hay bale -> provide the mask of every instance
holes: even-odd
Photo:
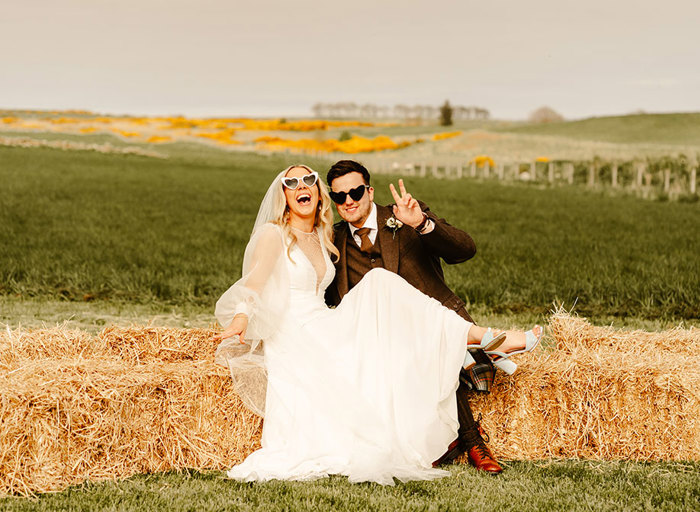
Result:
[[[49,329],[19,329],[0,333],[0,364],[16,365],[19,360],[31,360],[47,358],[117,356],[123,360],[137,363],[151,361],[192,361],[203,360],[212,361],[216,343],[211,340],[215,331],[211,329],[179,329],[159,327],[107,327],[95,337],[84,331],[67,329],[57,326]]]
[[[529,355],[521,358],[519,372],[512,378],[500,377],[490,396],[481,396],[472,402],[473,407],[484,415],[482,423],[491,438],[490,446],[499,457],[514,459],[538,459],[556,457],[604,460],[700,460],[700,368],[695,360],[685,356],[670,356],[666,353],[649,351],[641,354],[627,353],[603,353],[580,347],[571,353],[555,351]]]
[[[560,309],[551,317],[547,331],[554,340],[554,347],[519,357],[519,370],[513,379],[500,374],[494,390],[488,397],[478,397],[471,405],[484,415],[483,426],[491,436],[491,447],[500,457],[521,459],[525,458],[570,457],[613,460],[700,460],[700,364],[692,349],[700,344],[700,329],[679,327],[661,332],[631,331],[591,325],[586,319],[570,315]]]
[[[37,330],[18,329],[11,331],[0,332],[0,365],[11,369],[17,366],[23,361],[59,357],[83,357],[88,358],[103,353],[100,344],[96,343],[94,337],[85,331],[66,329],[59,326],[53,328]]]
[[[95,338],[83,332],[55,329],[10,332],[0,337],[0,410],[3,420],[0,426],[0,494],[27,494],[59,490],[82,481],[121,478],[140,473],[189,468],[202,469],[224,469],[241,460],[258,446],[261,430],[261,419],[248,411],[233,391],[229,371],[213,363],[212,331],[175,329],[108,329]]]
[[[104,329],[97,337],[106,345],[105,350],[126,360],[137,362],[158,361],[191,361],[202,360],[213,361],[214,352],[218,343],[211,341],[215,331],[211,329],[179,329],[156,327],[116,327],[112,326]]]
[[[660,350],[664,352],[691,355],[700,339],[700,329],[691,327],[687,329],[681,327],[659,332],[650,332],[639,330],[631,331],[616,329],[611,326],[593,326],[586,319],[570,315],[562,310],[558,310],[552,316],[549,323],[549,334],[554,338],[557,350],[570,352],[580,347],[597,350],[608,349],[617,352],[632,352],[639,353]]]
[[[259,444],[261,420],[246,410],[234,392],[228,370],[213,364],[213,329],[127,328],[109,327],[96,336],[68,329],[14,330],[0,335],[0,493],[28,494],[61,489],[84,480],[122,478],[138,473],[185,468],[222,469],[240,461]],[[548,327],[556,347],[519,357],[520,368],[513,378],[500,374],[492,394],[473,399],[474,409],[484,414],[483,425],[491,435],[490,445],[498,457],[521,459],[560,457],[647,460],[700,460],[700,365],[689,349],[700,342],[699,329],[675,329],[657,334],[591,326],[586,320],[556,313]]]

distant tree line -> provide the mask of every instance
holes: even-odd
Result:
[[[387,119],[391,118],[408,119],[421,119],[428,120],[441,118],[441,107],[428,105],[411,105],[398,104],[391,107],[369,103],[359,104],[353,102],[323,103],[318,102],[312,106],[312,112],[316,118],[356,118]],[[451,106],[452,112],[452,121],[479,119],[489,119],[491,113],[486,109],[473,106]]]

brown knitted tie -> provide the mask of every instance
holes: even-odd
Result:
[[[373,245],[369,237],[369,232],[370,234],[372,228],[364,227],[357,230],[356,233],[360,236],[361,244],[360,248],[362,252],[366,253],[370,253],[373,247]]]

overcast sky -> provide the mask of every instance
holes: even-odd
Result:
[[[0,108],[81,108],[110,113],[210,115],[310,115],[313,102],[371,102],[382,105],[451,103],[486,107],[495,118],[522,119],[538,106],[549,105],[569,118],[628,113],[640,109],[651,112],[700,111],[700,1],[694,0],[533,0],[485,1],[277,0],[263,1],[211,0],[7,0],[0,11]]]

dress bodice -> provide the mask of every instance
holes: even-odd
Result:
[[[325,308],[324,293],[335,277],[335,268],[319,233],[319,244],[315,247],[308,245],[303,246],[296,242],[289,252],[290,257],[285,257],[289,277],[290,295],[289,310],[293,311],[308,310],[309,307],[316,309],[320,307]],[[322,275],[319,274],[319,269],[322,269]],[[315,266],[312,261],[316,262]]]

